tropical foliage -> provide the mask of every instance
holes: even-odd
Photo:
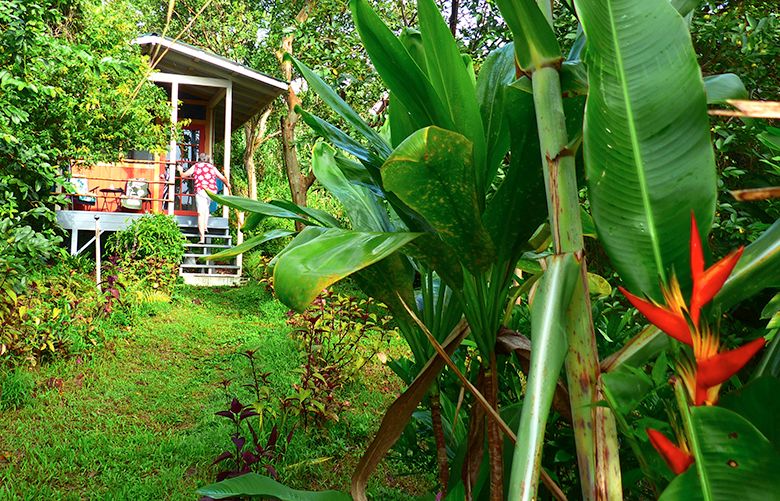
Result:
[[[130,149],[154,149],[165,143],[164,122],[154,125],[156,120],[165,116],[164,94],[155,86],[145,83],[146,64],[136,48],[128,44],[135,28],[123,2],[97,3],[88,1],[44,2],[13,0],[0,6],[0,136],[0,229],[3,243],[0,265],[3,287],[14,286],[19,293],[25,272],[56,253],[56,246],[61,240],[55,225],[54,204],[63,200],[53,193],[54,187],[66,183],[69,162],[76,158],[114,160]],[[6,299],[0,290],[0,302]]]
[[[777,223],[750,246],[707,268],[705,239],[690,230],[691,213],[701,229],[713,226],[717,193],[717,174],[706,104],[742,94],[744,88],[731,76],[703,79],[684,17],[693,6],[657,0],[646,2],[574,0],[582,30],[567,56],[562,56],[549,7],[524,0],[496,2],[516,42],[493,51],[476,74],[471,60],[463,55],[432,0],[418,1],[419,31],[407,29],[395,36],[365,0],[350,1],[356,31],[390,95],[387,123],[378,133],[319,76],[296,58],[291,60],[313,89],[348,126],[342,128],[304,109],[296,110],[307,124],[333,146],[319,143],[311,159],[317,179],[343,204],[351,224],[349,230],[331,216],[282,201],[256,202],[234,197],[213,197],[223,203],[254,214],[249,223],[268,217],[295,219],[303,228],[274,261],[274,286],[281,301],[302,310],[322,288],[351,274],[366,293],[389,305],[413,356],[409,389],[393,404],[353,476],[352,496],[364,500],[367,476],[399,436],[422,398],[429,402],[439,461],[441,492],[452,498],[533,499],[540,477],[557,498],[562,492],[541,467],[545,428],[564,367],[583,499],[623,497],[617,430],[626,438],[645,478],[637,492],[662,492],[667,478],[643,450],[651,444],[630,415],[650,392],[660,392],[670,358],[676,360],[692,396],[677,398],[681,435],[696,467],[671,484],[663,498],[719,498],[724,485],[740,485],[739,475],[714,464],[716,451],[707,448],[714,434],[729,430],[741,437],[745,425],[724,410],[690,407],[718,401],[714,392],[774,335],[774,331],[733,351],[721,349],[710,327],[714,315],[777,283]],[[594,279],[587,275],[582,221],[592,217],[599,244],[628,290],[626,294],[655,325],[682,343],[659,343],[660,331],[648,328],[605,363],[610,373],[601,373],[590,300]],[[511,358],[501,354],[500,345],[523,345],[523,336],[509,329],[518,300],[530,302],[530,359],[525,390],[516,402],[499,389]],[[467,434],[445,435],[440,409],[453,399],[442,390],[454,380],[472,395],[444,421],[467,420]],[[590,215],[582,213],[576,166],[584,164]],[[731,442],[728,453],[744,459],[749,440]],[[654,383],[645,387],[644,363],[655,358]],[[745,468],[760,472],[773,458],[768,452]],[[258,236],[235,253],[284,234],[279,232]],[[672,447],[655,431],[650,440],[663,451]],[[510,462],[501,450],[510,445],[501,434],[517,444]],[[692,344],[696,367],[686,365],[686,345]],[[748,290],[737,287],[748,275],[754,282]],[[757,445],[767,442],[760,432],[749,436]],[[468,333],[473,349],[458,348]],[[750,486],[757,495],[770,485]],[[624,402],[633,387],[633,404]]]

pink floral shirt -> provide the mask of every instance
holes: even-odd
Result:
[[[217,192],[217,178],[215,172],[215,167],[208,163],[200,162],[193,165],[194,170],[193,174],[195,193],[198,193],[206,189],[213,192]]]

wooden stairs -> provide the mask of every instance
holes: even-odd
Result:
[[[210,218],[205,240],[203,244],[198,243],[199,237],[196,218],[179,219],[179,226],[186,239],[185,252],[180,268],[180,274],[186,284],[200,286],[232,286],[239,285],[241,281],[241,261],[240,257],[218,262],[200,258],[204,256],[209,256],[233,247],[232,237],[225,218]]]

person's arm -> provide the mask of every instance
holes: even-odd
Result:
[[[232,190],[231,190],[229,182],[225,176],[215,167],[214,170],[215,174],[223,183],[228,193],[229,194],[230,194]]]
[[[194,165],[187,170],[185,172],[179,164],[178,168],[181,178],[186,178],[191,177],[194,173],[195,168]]]

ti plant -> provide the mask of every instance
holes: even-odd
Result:
[[[683,18],[696,2],[657,0],[575,0],[566,4],[577,14],[582,30],[568,56],[563,56],[554,33],[550,1],[497,0],[515,42],[492,52],[476,76],[472,62],[460,52],[433,0],[417,0],[419,30],[405,29],[397,37],[364,0],[350,0],[353,19],[370,59],[389,91],[388,127],[377,133],[312,70],[293,58],[291,62],[348,127],[341,128],[300,108],[301,118],[325,140],[314,146],[312,165],[318,181],[344,205],[352,227],[348,230],[329,214],[281,201],[264,202],[212,195],[219,202],[250,213],[250,226],[266,216],[299,221],[304,227],[274,260],[274,288],[280,300],[300,311],[324,288],[350,275],[365,292],[390,308],[411,351],[415,378],[391,407],[353,475],[351,493],[356,500],[366,499],[367,478],[400,435],[420,401],[430,398],[439,462],[440,494],[448,499],[536,499],[540,478],[556,499],[566,496],[541,466],[546,425],[558,387],[567,387],[582,492],[569,494],[589,500],[623,498],[617,431],[631,433],[618,386],[634,371],[665,350],[682,357],[682,347],[668,342],[660,332],[674,322],[676,340],[698,320],[698,312],[709,301],[711,312],[721,312],[768,287],[776,287],[780,260],[780,222],[744,250],[738,263],[704,269],[704,246],[697,234],[693,241],[698,253],[693,268],[688,266],[688,215],[710,229],[715,211],[716,173],[707,114],[708,95]],[[599,362],[591,310],[577,170],[584,163],[588,199],[599,242],[627,288],[650,299],[629,296],[640,309],[664,320],[649,327],[608,360]],[[724,469],[714,464],[720,450],[712,446],[721,414],[694,410],[682,416],[698,475],[670,484],[668,499],[715,498],[707,478]],[[469,395],[468,438],[454,444],[442,444],[433,410],[439,405],[444,365]],[[531,354],[522,406],[502,406],[498,377],[507,361],[497,345]],[[531,349],[504,325],[517,301],[526,297],[530,305]],[[477,371],[464,371],[453,355],[468,335],[476,348]],[[292,232],[273,230],[223,254],[239,253]],[[659,303],[671,293],[660,284],[671,286],[674,297],[693,286],[695,304]],[[762,434],[747,423],[728,421],[748,444]],[[699,364],[717,364],[729,354],[709,345]],[[518,270],[519,265],[540,250],[547,252],[530,274]],[[633,453],[650,472],[639,438],[627,435]],[[694,403],[698,388],[721,384],[720,378],[694,381]],[[668,451],[671,445],[652,432],[652,441]],[[739,477],[723,477],[726,484],[737,486]],[[718,86],[717,99],[723,100],[724,86]],[[768,452],[756,468],[763,471]],[[513,455],[502,452],[514,442]]]

